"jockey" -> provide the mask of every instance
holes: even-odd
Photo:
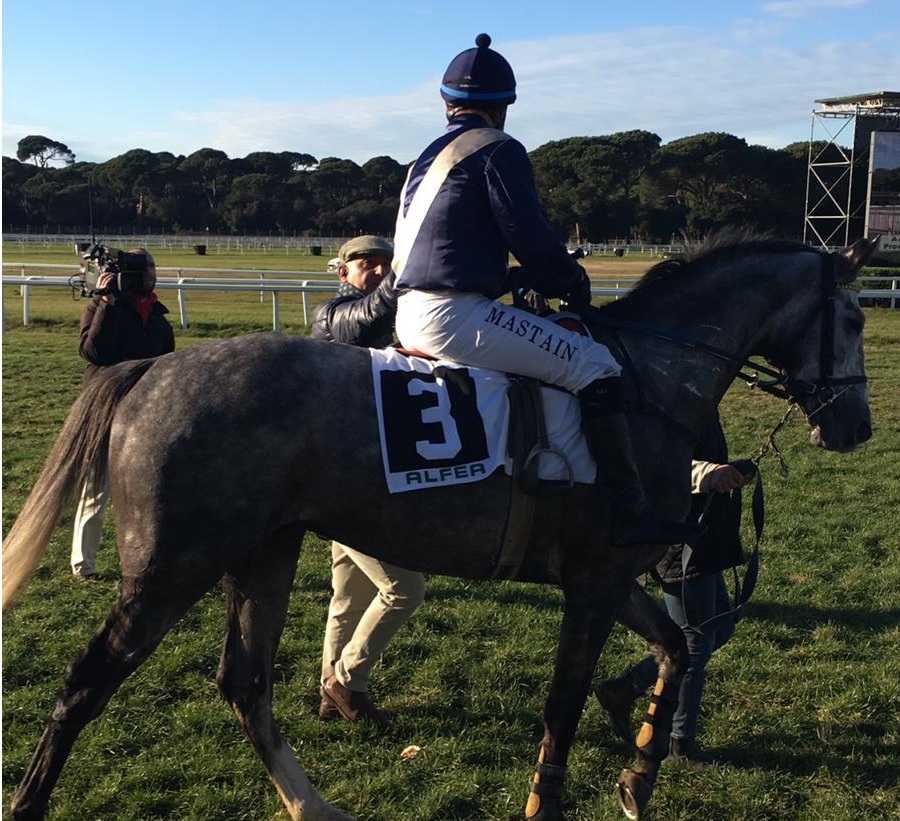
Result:
[[[474,48],[461,52],[449,64],[440,90],[448,122],[446,130],[424,150],[411,168],[402,192],[395,235],[394,269],[398,294],[397,336],[404,347],[460,363],[533,377],[569,390],[579,396],[586,438],[597,463],[597,484],[612,497],[612,539],[614,544],[683,543],[697,534],[697,527],[662,519],[648,504],[635,466],[623,406],[621,368],[606,346],[496,299],[510,290],[508,262],[510,251],[525,269],[539,274],[535,288],[548,296],[562,297],[574,311],[590,302],[590,282],[583,268],[569,254],[543,214],[536,191],[533,170],[523,145],[503,131],[507,108],[517,98],[513,69],[502,55],[490,49],[490,36],[479,34]]]

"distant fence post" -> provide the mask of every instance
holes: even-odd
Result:
[[[273,311],[273,331],[280,331],[281,327],[280,316],[280,310],[279,291],[272,291]]]
[[[31,290],[29,285],[23,283],[21,287],[23,310],[23,326],[30,326],[30,300]]]
[[[301,294],[302,300],[302,304],[304,327],[308,327],[309,323],[308,310],[308,299],[306,290],[303,290]],[[302,284],[304,288],[308,287],[308,280],[304,280]]]
[[[178,295],[180,319],[180,325],[182,329],[186,329],[188,326],[187,314],[186,297],[184,289],[180,287],[178,287]],[[178,272],[179,276],[178,281],[179,286],[184,282],[183,271],[179,270]]]

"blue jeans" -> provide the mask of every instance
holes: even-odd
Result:
[[[735,622],[733,617],[726,616],[714,623],[701,628],[689,626],[700,624],[731,608],[728,592],[722,572],[715,572],[688,581],[683,585],[670,585],[664,595],[664,601],[669,615],[683,630],[689,650],[689,665],[680,687],[678,704],[673,720],[671,736],[682,739],[694,738],[706,676],[706,666],[713,652],[726,643],[734,633]],[[656,662],[652,656],[648,657],[630,669],[630,674],[637,690],[644,691],[655,683],[658,673]]]

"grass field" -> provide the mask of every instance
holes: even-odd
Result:
[[[759,585],[735,638],[712,659],[702,717],[703,743],[729,764],[700,774],[664,767],[647,815],[649,821],[851,821],[900,817],[900,433],[900,312],[867,310],[866,349],[875,436],[857,452],[842,455],[820,452],[808,445],[804,425],[794,421],[778,438],[792,473],[781,477],[770,457],[763,460],[768,515]],[[373,696],[398,717],[385,735],[363,726],[321,722],[314,717],[322,631],[330,589],[327,544],[309,535],[304,546],[276,668],[275,709],[284,734],[324,797],[363,821],[509,821],[520,818],[541,732],[540,715],[551,672],[561,600],[558,590],[511,583],[482,583],[431,577],[425,604],[389,647],[374,675]],[[215,589],[206,595],[80,737],[53,796],[48,817],[54,821],[111,821],[287,819],[283,806],[214,684],[224,620],[222,594]],[[99,580],[79,583],[68,574],[71,511],[60,525],[39,571],[18,605],[3,618],[3,803],[7,805],[46,722],[67,665],[107,614],[119,587],[111,524],[98,557]],[[9,288],[4,295],[7,325],[3,338],[3,529],[8,531],[79,388],[82,369],[75,347],[81,305],[56,288],[32,296],[33,325],[17,322],[15,296]],[[593,700],[587,705],[570,763],[567,803],[570,821],[620,819],[611,785],[631,759]],[[219,336],[269,328],[270,308],[252,295],[218,294],[194,309],[192,327],[175,331],[179,349]],[[734,458],[752,455],[785,411],[782,403],[739,386],[726,395],[722,410]],[[601,659],[598,675],[614,675],[645,652],[641,641],[617,628]],[[626,276],[621,260],[590,261],[593,277]],[[410,743],[422,747],[418,757],[404,761],[399,754]],[[302,324],[282,309],[288,331],[303,332]],[[624,260],[635,274],[650,261]],[[262,268],[263,259],[247,257],[247,268]],[[297,270],[318,259],[305,255]]]

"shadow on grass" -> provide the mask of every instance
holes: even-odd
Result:
[[[832,775],[852,784],[860,791],[894,788],[900,781],[900,746],[893,744],[880,746],[876,744],[860,745],[858,738],[853,741],[827,743],[813,749],[801,750],[802,740],[771,733],[761,733],[753,738],[751,743],[745,746],[726,745],[713,751],[735,768],[780,772],[809,778],[825,769]],[[786,745],[796,745],[797,749],[785,750]],[[876,758],[889,763],[876,764]]]
[[[814,605],[787,604],[754,599],[747,606],[744,620],[748,622],[770,622],[793,628],[806,630],[812,627],[828,623],[835,625],[852,633],[867,633],[895,628],[900,621],[900,609],[878,610],[855,607],[822,607]]]

